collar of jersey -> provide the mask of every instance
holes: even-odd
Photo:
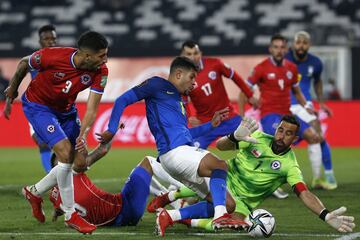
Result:
[[[77,50],[73,52],[70,58],[70,62],[72,66],[76,69],[76,66],[74,62],[74,57],[77,52]]]
[[[286,59],[283,59],[280,65],[277,65],[277,64],[271,55],[270,60],[270,61],[273,65],[278,67],[279,66],[283,66],[284,64],[284,60]]]
[[[283,152],[282,152],[278,154],[274,153],[272,149],[272,145],[273,141],[271,141],[269,145],[270,148],[273,153],[279,156],[282,156],[289,152],[291,149],[291,147],[290,147]]]

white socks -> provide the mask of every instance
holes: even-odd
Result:
[[[309,144],[308,147],[308,151],[309,159],[311,163],[312,170],[313,176],[314,179],[322,177],[321,176],[322,157],[321,149],[321,145],[319,144]]]
[[[73,181],[72,164],[63,163],[59,162],[57,166],[58,167],[57,174],[57,181],[60,193],[62,200],[62,208],[65,212],[65,221],[70,219],[72,213],[75,211],[74,206],[74,190]]]
[[[212,219],[216,219],[222,216],[226,213],[227,213],[226,207],[222,205],[217,205],[219,206],[215,206],[214,211],[214,218]]]
[[[48,174],[37,183],[34,185],[37,191],[33,194],[39,195],[42,195],[56,185],[57,181],[57,175],[58,165],[51,169],[51,170]]]
[[[179,210],[167,210],[168,213],[173,221],[176,221],[181,220],[181,215]]]

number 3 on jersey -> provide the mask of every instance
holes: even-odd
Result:
[[[65,86],[62,90],[62,92],[67,93],[69,92],[72,85],[72,82],[68,80],[67,80],[65,84]]]
[[[210,83],[205,83],[207,84],[204,84],[201,88],[204,92],[206,96],[208,96],[212,94],[212,91]]]

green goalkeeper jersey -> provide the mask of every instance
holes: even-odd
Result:
[[[235,199],[240,200],[246,204],[251,209],[255,208],[258,205],[267,197],[273,193],[278,187],[287,182],[292,186],[299,182],[303,182],[303,178],[294,153],[291,149],[279,155],[272,152],[271,145],[274,136],[272,136],[259,131],[257,131],[252,134],[259,142],[255,144],[244,142],[239,142],[239,152],[236,157],[227,161],[229,166],[227,184],[229,190]]]

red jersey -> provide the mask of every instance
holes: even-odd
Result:
[[[238,114],[237,110],[232,107],[223,82],[222,76],[233,80],[238,87],[245,93],[247,97],[252,97],[252,92],[250,89],[240,76],[229,66],[223,63],[220,59],[214,58],[203,58],[200,62],[200,70],[197,75],[195,88],[190,93],[190,98],[196,111],[196,117],[203,123],[211,120],[215,112],[226,107],[230,108],[229,116],[230,118]]]
[[[108,193],[96,187],[86,175],[85,173],[73,175],[74,193],[75,207],[81,216],[89,222],[98,226],[105,225],[113,222],[120,212],[122,208],[122,198],[120,193],[116,194]],[[61,202],[61,198],[58,189],[53,188],[50,198],[54,204],[54,208],[59,208]]]
[[[73,48],[63,47],[57,47],[53,48],[47,48],[41,49],[33,53],[29,59],[28,63],[31,69],[35,69],[39,72],[30,83],[25,93],[27,98],[29,101],[45,105],[59,112],[65,112],[69,110],[76,100],[78,93],[89,87],[91,91],[102,94],[107,80],[108,70],[105,64],[95,71],[81,70],[76,68],[74,64],[74,55],[76,54],[77,50]]]
[[[298,73],[296,65],[288,60],[284,59],[281,66],[276,65],[272,58],[268,58],[256,66],[248,80],[253,85],[257,84],[259,87],[261,96],[260,98],[261,102],[260,109],[262,117],[270,113],[285,114],[290,114],[290,104],[291,88],[298,84]]]

